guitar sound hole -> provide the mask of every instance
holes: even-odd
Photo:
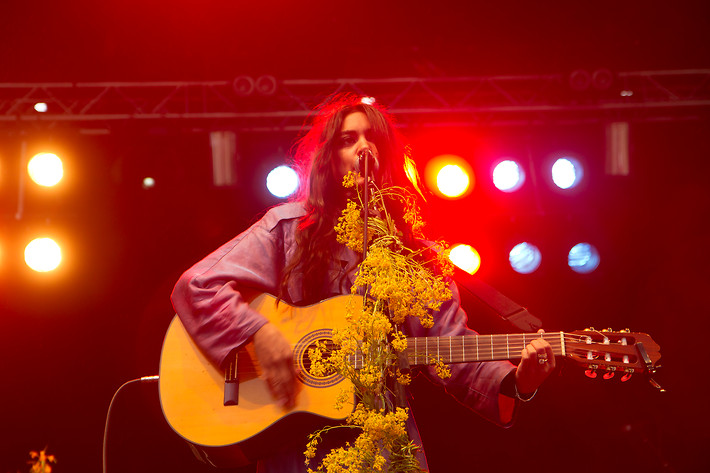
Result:
[[[298,369],[298,377],[301,382],[308,386],[318,388],[325,388],[337,385],[344,379],[341,375],[334,371],[330,370],[317,376],[311,373],[312,363],[307,351],[315,348],[317,344],[321,343],[324,347],[322,358],[327,359],[338,348],[332,341],[332,330],[327,328],[313,331],[307,334],[299,340],[294,349],[294,363]]]
[[[309,351],[316,348],[316,343],[309,344],[304,351],[301,360],[301,367],[311,376],[318,378],[326,378],[335,374],[335,372],[330,366],[324,374],[316,375],[311,372],[312,361],[309,355]],[[334,350],[336,349],[336,345],[329,339],[322,339],[318,341],[324,344],[325,348],[322,352],[322,358],[325,359],[329,358]]]

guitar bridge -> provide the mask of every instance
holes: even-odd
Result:
[[[233,406],[238,405],[239,395],[239,384],[238,361],[238,351],[235,352],[232,360],[230,360],[225,371],[224,395],[223,406]]]

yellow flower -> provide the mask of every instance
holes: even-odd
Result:
[[[402,373],[398,368],[396,371],[396,376],[397,382],[398,382],[403,385],[409,385],[411,382],[411,377],[409,373]]]
[[[364,295],[365,301],[361,311],[348,307],[345,326],[333,331],[332,340],[336,348],[327,353],[322,343],[307,351],[311,364],[309,371],[316,376],[334,371],[351,380],[358,402],[344,425],[326,427],[310,436],[304,453],[307,466],[314,457],[323,434],[335,428],[351,428],[360,432],[354,442],[328,452],[315,471],[328,473],[385,471],[392,472],[422,472],[416,457],[418,447],[409,439],[406,427],[409,411],[393,405],[389,395],[389,379],[404,385],[411,383],[411,377],[398,369],[398,356],[407,349],[407,339],[398,327],[409,317],[416,317],[423,327],[432,327],[435,314],[452,295],[445,279],[452,271],[445,242],[437,242],[432,248],[408,249],[403,242],[403,235],[387,208],[387,202],[398,201],[403,211],[403,223],[411,227],[409,233],[420,239],[423,225],[414,197],[404,188],[390,187],[380,189],[374,186],[369,203],[367,255],[359,267],[351,293]],[[362,197],[358,194],[358,199],[348,201],[335,227],[337,241],[362,254],[364,229]],[[450,376],[450,369],[435,357],[430,360],[440,377]],[[340,408],[354,397],[352,392],[343,391],[336,401],[336,407]],[[343,180],[344,187],[355,187],[359,176],[350,172]]]
[[[360,174],[353,171],[350,171],[344,176],[342,185],[346,188],[350,188],[355,187],[357,180],[360,176]]]
[[[396,331],[393,336],[391,342],[394,349],[398,352],[403,352],[407,347],[407,339],[405,335],[400,331]]]
[[[440,357],[433,356],[430,363],[434,364],[434,367],[437,374],[441,379],[446,379],[451,376],[451,372],[450,367],[443,363]]]

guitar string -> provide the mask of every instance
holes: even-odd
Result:
[[[456,363],[459,358],[461,362],[470,361],[491,361],[521,358],[518,354],[532,340],[542,338],[556,343],[552,346],[554,355],[562,355],[563,351],[560,342],[560,333],[565,342],[581,342],[585,344],[584,349],[577,349],[566,347],[568,352],[602,352],[595,356],[610,353],[612,347],[619,346],[634,346],[617,343],[604,344],[593,340],[591,344],[586,342],[592,337],[585,335],[573,334],[562,332],[550,332],[539,335],[533,334],[516,334],[468,335],[436,337],[410,337],[409,341],[418,338],[439,339],[439,346],[443,341],[445,346],[449,341],[450,349],[444,349],[444,353],[449,352],[449,356],[441,356],[445,363]],[[415,353],[413,347],[408,346],[406,350],[410,357],[420,357],[424,359],[430,356],[434,359],[434,355],[429,355],[427,351],[421,350]],[[362,353],[358,351],[353,355],[348,356],[356,358],[350,363],[356,366],[362,364]],[[261,370],[251,369],[240,369],[241,374],[257,374]],[[502,356],[503,351],[509,355],[511,350],[517,352],[515,356]],[[505,337],[505,343],[493,339]],[[625,364],[631,365],[634,363],[611,360]],[[477,351],[477,356],[472,358],[472,351]],[[632,353],[621,353],[616,356],[630,355]],[[603,350],[595,350],[594,347],[603,347]],[[467,347],[470,355],[465,357]],[[333,345],[328,339],[327,344]],[[515,337],[512,343],[510,337]],[[306,366],[311,364],[307,361]]]
[[[617,342],[611,342],[607,344],[599,341],[595,341],[591,336],[573,334],[561,332],[547,332],[543,334],[492,334],[440,336],[407,337],[407,340],[429,340],[430,344],[435,339],[445,343],[449,340],[455,341],[462,340],[468,342],[470,339],[474,345],[478,343],[479,345],[490,344],[489,340],[499,345],[505,345],[506,343],[511,346],[520,343],[524,346],[536,339],[543,339],[549,342],[554,342],[559,343],[561,333],[565,342],[576,342],[585,343],[591,339],[590,345],[595,345],[612,346],[616,345],[621,346],[632,346],[632,344],[624,345]],[[300,343],[290,345],[294,348],[300,345]],[[506,341],[497,341],[496,338],[502,338]],[[509,341],[512,336],[513,340]],[[329,343],[329,339],[325,339]]]

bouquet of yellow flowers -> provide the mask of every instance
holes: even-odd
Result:
[[[406,188],[392,186],[380,189],[370,182],[369,214],[367,218],[367,253],[359,268],[352,290],[353,294],[365,294],[362,310],[347,309],[345,329],[334,330],[333,339],[336,349],[330,352],[321,344],[310,350],[311,372],[317,376],[337,372],[351,381],[358,403],[343,425],[326,427],[310,435],[305,454],[309,465],[324,434],[333,429],[345,428],[356,429],[360,432],[353,442],[329,452],[315,471],[331,473],[342,472],[422,472],[416,454],[420,447],[409,438],[406,427],[408,409],[394,401],[396,391],[411,381],[408,373],[400,369],[399,358],[407,348],[407,340],[400,327],[407,317],[416,317],[425,328],[433,326],[433,314],[452,295],[444,277],[454,272],[444,242],[410,249],[386,204],[395,202],[403,211],[401,220],[411,227],[411,236],[421,240],[423,223],[413,195]],[[364,245],[363,201],[358,189],[357,200],[349,200],[335,228],[338,241],[362,254]],[[431,359],[442,379],[451,375],[449,370],[439,359]],[[343,186],[355,189],[358,175],[352,172],[345,176]],[[340,406],[353,397],[351,392],[342,392],[339,401]],[[433,266],[440,267],[440,274],[434,274]],[[358,359],[357,367],[348,360]]]

